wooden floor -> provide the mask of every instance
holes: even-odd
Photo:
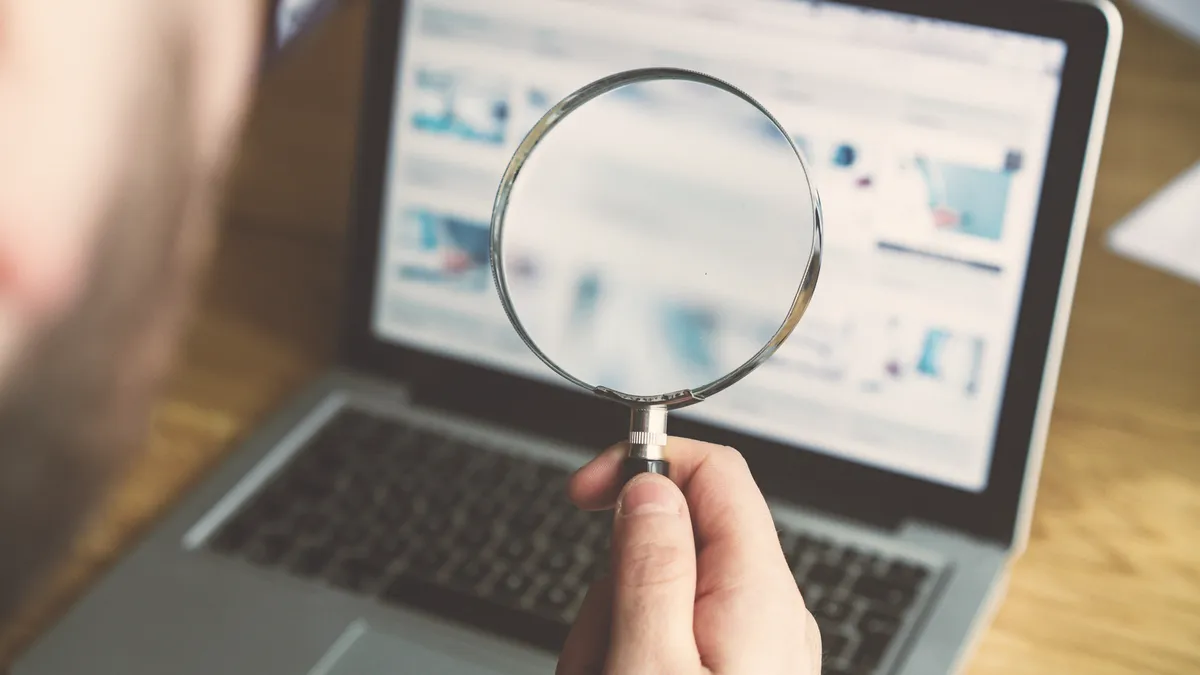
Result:
[[[1010,590],[966,671],[972,675],[1047,674],[1140,675],[1200,673],[1200,287],[1114,257],[1103,247],[1105,229],[1181,170],[1200,159],[1200,50],[1125,8],[1127,33],[1029,550],[1015,567]],[[237,179],[224,238],[204,307],[157,416],[146,456],[82,543],[52,591],[0,638],[0,661],[30,641],[188,486],[219,460],[230,444],[330,359],[338,295],[340,234],[346,209],[363,13],[358,2],[321,29],[265,82]]]

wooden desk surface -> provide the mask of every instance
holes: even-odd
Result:
[[[1007,598],[967,669],[971,675],[1047,674],[1144,675],[1200,673],[1200,287],[1114,257],[1102,245],[1106,228],[1200,156],[1200,51],[1125,7],[1127,33],[1029,550],[1016,564]],[[265,82],[235,186],[228,228],[205,303],[152,430],[147,455],[82,542],[53,590],[0,639],[0,662],[35,636],[181,492],[221,458],[231,443],[329,360],[340,262],[333,255],[344,218],[358,80],[362,5],[353,5],[315,35]]]

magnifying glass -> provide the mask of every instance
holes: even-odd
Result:
[[[809,305],[819,276],[822,242],[822,208],[805,160],[794,139],[765,107],[737,87],[703,73],[673,68],[647,68],[612,74],[568,94],[541,116],[516,149],[503,174],[492,211],[490,251],[492,274],[505,312],[526,347],[559,377],[600,397],[630,407],[631,417],[623,480],[643,471],[668,475],[667,414],[710,398],[751,374],[780,349]],[[746,408],[769,403],[772,386],[783,386],[788,363],[781,357],[779,372],[762,369],[745,396],[711,408],[710,415],[734,416],[754,413]]]

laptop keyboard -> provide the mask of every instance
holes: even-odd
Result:
[[[404,422],[345,408],[325,425],[292,459],[210,538],[208,546],[219,553],[392,604],[424,610],[547,649],[560,649],[591,580],[607,569],[610,514],[578,512],[564,496],[569,473],[566,469],[477,447]],[[889,559],[806,533],[782,529],[779,539],[807,602],[821,627],[826,663],[824,675],[869,675],[875,671],[930,574],[928,569],[912,562]]]

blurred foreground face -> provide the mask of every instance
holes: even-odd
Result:
[[[139,445],[147,414],[186,308],[194,277],[205,258],[219,185],[245,104],[253,67],[260,3],[251,0],[0,0],[0,552],[0,625],[69,544],[108,482]]]

